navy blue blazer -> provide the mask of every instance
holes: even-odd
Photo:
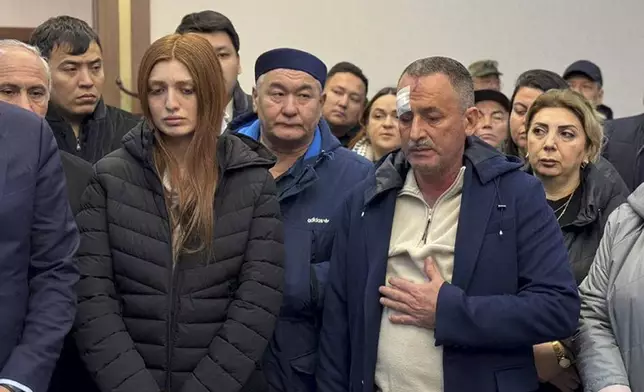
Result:
[[[65,338],[72,325],[75,314],[75,298],[73,287],[78,278],[78,272],[71,260],[79,244],[79,237],[69,204],[64,174],[57,146],[51,130],[46,121],[32,113],[9,104],[0,102],[0,383],[6,383],[27,391],[45,392]]]
[[[435,332],[436,346],[443,346],[443,376],[445,392],[523,392],[538,390],[538,380],[534,363],[532,345],[573,336],[578,322],[580,303],[560,228],[546,200],[542,186],[536,178],[520,171],[521,163],[498,153],[477,138],[472,137],[467,140],[464,159],[465,171],[459,223],[456,238],[452,284],[443,284],[438,296]],[[359,185],[346,202],[334,245],[320,344],[318,390],[326,392],[373,391],[382,308],[378,289],[385,281],[389,245],[396,200],[409,168],[402,153],[396,152],[382,161],[375,173]]]

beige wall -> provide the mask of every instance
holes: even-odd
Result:
[[[92,26],[92,0],[0,0],[0,27],[35,27],[49,18],[58,15],[70,15],[84,20]],[[113,1],[111,0],[100,0],[103,1]]]
[[[509,95],[518,73],[531,68],[546,68],[560,73],[574,60],[587,58],[598,63],[604,73],[607,104],[613,107],[617,116],[641,112],[644,89],[644,0],[607,1],[603,0],[488,0],[218,0],[151,0],[151,35],[152,41],[173,31],[185,13],[214,8],[230,17],[241,36],[241,53],[244,72],[240,79],[247,92],[253,83],[253,65],[257,56],[267,49],[286,46],[308,50],[319,56],[330,66],[339,61],[348,60],[362,67],[371,81],[371,93],[384,86],[394,84],[406,65],[417,58],[434,55],[446,55],[457,59],[466,64],[480,58],[493,58],[499,61],[503,73],[504,91]]]

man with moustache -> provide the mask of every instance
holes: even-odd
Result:
[[[46,118],[52,129],[60,149],[93,163],[120,147],[121,138],[138,123],[139,117],[117,108],[106,105],[101,98],[105,79],[101,43],[97,34],[82,20],[68,16],[58,16],[47,20],[33,31],[29,43],[39,49],[48,62],[51,70],[52,86],[49,107]]]
[[[474,102],[474,86],[466,67],[454,60],[440,56],[417,60],[406,68],[398,82],[397,107],[402,147],[382,161],[373,173],[353,189],[344,204],[334,245],[319,348],[318,390],[326,392],[357,390],[365,392],[462,392],[531,391],[539,389],[533,356],[533,345],[565,338],[575,333],[580,309],[579,297],[559,226],[546,200],[542,185],[536,178],[522,171],[520,159],[505,156],[472,135],[479,117]]]

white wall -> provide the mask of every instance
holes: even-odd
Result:
[[[573,61],[584,58],[594,61],[602,68],[605,84],[605,103],[613,108],[617,117],[644,112],[642,101],[644,94],[644,0],[539,0],[277,0],[151,0],[151,36],[153,40],[173,32],[184,14],[205,9],[214,9],[227,15],[235,24],[241,39],[241,53],[244,72],[239,80],[248,92],[253,83],[253,62],[262,52],[275,47],[295,47],[310,51],[325,61],[328,67],[344,59],[361,66],[371,81],[370,93],[395,82],[406,65],[417,58],[435,55],[444,55],[458,59],[466,65],[477,59],[492,58],[499,61],[506,95],[511,93],[513,83],[521,72],[531,68],[546,68],[560,73]]]
[[[69,15],[83,20],[92,26],[92,0],[0,0],[0,27],[35,27],[51,17],[61,15]],[[100,0],[103,1],[113,1],[111,0]]]

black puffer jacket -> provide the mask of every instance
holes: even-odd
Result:
[[[121,139],[141,121],[139,116],[120,109],[106,105],[101,98],[92,114],[86,117],[81,126],[79,138],[76,138],[72,128],[51,104],[45,117],[55,136],[59,149],[81,158],[93,164],[109,153],[121,147]]]
[[[605,225],[610,214],[619,206],[625,202],[630,192],[622,179],[611,164],[601,157],[596,164],[589,164],[582,171],[581,207],[577,213],[576,218],[571,224],[565,225],[561,228],[568,251],[571,265],[578,284],[580,284],[586,276],[594,259],[598,247],[603,234]],[[526,170],[531,173],[531,168],[527,165]]]
[[[613,176],[608,175],[609,171],[603,166],[611,164],[602,160],[595,164],[589,164],[583,171],[581,201],[581,207],[574,222],[562,227],[565,243],[568,249],[570,260],[577,283],[581,284],[587,275],[594,258],[601,239],[603,235],[605,225],[610,214],[619,206],[625,202],[630,192],[619,175],[615,172]]]
[[[161,183],[152,163],[153,134],[141,124],[123,139],[123,147],[96,163],[94,177],[84,195],[77,221],[82,235],[77,261],[82,276],[76,291],[79,299],[75,338],[83,360],[102,392],[204,392],[261,391],[265,389],[263,376],[258,364],[271,337],[282,300],[283,278],[283,234],[274,182],[268,171],[275,159],[262,146],[243,136],[225,135],[220,138],[218,148],[221,176],[215,199],[215,230],[212,247],[213,259],[207,260],[200,254],[182,255],[173,267],[169,222]]]

